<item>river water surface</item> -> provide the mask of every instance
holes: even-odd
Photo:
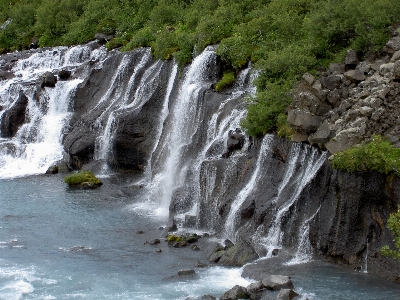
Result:
[[[168,247],[166,242],[152,246],[144,242],[161,236],[160,226],[165,225],[165,221],[152,213],[154,206],[138,203],[135,190],[122,183],[112,183],[110,179],[105,179],[105,184],[98,190],[81,190],[68,188],[61,175],[48,176],[33,176],[0,181],[0,299],[193,299],[208,294],[218,297],[236,284],[245,286],[251,282],[240,277],[241,270],[237,268],[228,269],[213,265],[203,268],[195,268],[198,262],[207,263],[202,253],[194,251],[189,248],[179,249]],[[311,299],[400,299],[400,287],[370,275],[341,268],[323,263],[314,262],[291,267],[290,271],[297,291]],[[194,267],[197,274],[193,277],[170,278],[180,270]],[[156,252],[157,247],[161,249],[161,253]],[[145,233],[138,234],[139,229]]]

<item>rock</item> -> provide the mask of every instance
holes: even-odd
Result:
[[[137,235],[144,234],[144,231],[140,230],[136,232]]]
[[[308,134],[316,131],[318,128],[322,120],[322,117],[314,115],[307,111],[299,109],[295,109],[293,110],[289,110],[288,113],[288,121],[291,126],[298,132],[302,134]]]
[[[315,81],[315,79],[311,74],[307,73],[305,73],[304,75],[303,73],[302,79],[307,85],[312,86]]]
[[[0,80],[8,80],[14,78],[14,74],[12,72],[6,71],[0,71]]]
[[[291,289],[281,289],[281,290],[278,295],[276,299],[277,300],[291,300],[300,295],[298,294]]]
[[[345,64],[343,63],[331,63],[329,67],[329,72],[333,75],[343,74],[345,71]]]
[[[371,116],[371,120],[376,121],[378,121],[384,113],[386,111],[382,108],[378,108],[377,110],[373,112]]]
[[[294,287],[292,282],[288,276],[276,275],[270,275],[265,277],[262,281],[263,285],[268,289],[274,290],[278,290],[287,288],[289,289],[293,289]]]
[[[357,133],[352,135],[350,135],[346,132],[343,131],[342,133],[337,135],[336,137],[332,139],[326,144],[326,148],[333,154],[339,152],[339,151],[343,151],[349,148],[350,147],[360,143],[362,139],[361,138]]]
[[[390,61],[390,62],[394,62],[400,59],[400,50],[399,50],[395,52],[392,57]]]
[[[396,36],[391,39],[390,39],[386,45],[386,50],[390,53],[395,53],[395,52],[400,50],[400,36]]]
[[[393,70],[395,78],[396,79],[398,79],[399,81],[400,77],[400,60],[398,60],[394,63]]]
[[[184,270],[179,270],[177,274],[179,275],[177,276],[187,276],[196,274],[195,270],[191,269],[182,269]]]
[[[56,165],[52,165],[54,166],[49,167],[45,174],[58,174],[58,166]]]
[[[195,216],[189,215],[185,215],[184,227],[190,228],[194,228],[196,227],[196,223],[197,217]]]
[[[210,242],[207,246],[204,252],[205,252],[206,257],[209,258],[215,253],[219,251],[224,250],[224,247],[220,244],[217,242]]]
[[[151,245],[155,245],[160,243],[160,240],[159,239],[155,239],[153,240],[149,242],[147,242]]]
[[[224,251],[222,255],[218,261],[218,263],[229,266],[243,266],[244,264],[259,258],[258,254],[256,252],[249,242],[243,240],[238,242],[232,247]]]
[[[191,249],[194,251],[200,251],[200,249],[197,245],[193,245],[192,247],[191,245]]]
[[[388,63],[386,64],[382,64],[380,67],[379,72],[382,76],[386,76],[390,74],[394,69],[394,63]]]
[[[248,293],[252,294],[260,292],[260,290],[264,290],[265,288],[264,283],[263,285],[262,281],[258,281],[254,283],[252,283],[246,287],[246,289],[248,292]]]
[[[157,248],[156,251],[157,253],[161,253],[163,251],[161,249]]]
[[[111,35],[102,33],[96,33],[95,36],[95,40],[96,38],[97,42],[102,44],[106,43],[115,37],[113,36],[115,35]]]
[[[332,91],[333,90],[339,88],[339,87],[341,83],[341,76],[337,75],[331,75],[326,77],[321,80],[322,86]]]
[[[301,134],[296,132],[292,137],[291,140],[294,142],[304,142],[308,140],[309,135],[305,134]]]
[[[51,72],[45,72],[42,76],[40,80],[40,82],[41,88],[48,87],[55,87],[57,81],[57,77]]]
[[[28,105],[28,98],[20,90],[18,98],[15,102],[12,107],[5,111],[2,116],[0,125],[1,131],[1,137],[7,138],[15,136],[17,132],[20,127],[25,121],[26,109]]]
[[[321,101],[318,97],[313,94],[309,92],[300,92],[297,96],[301,107],[306,109],[313,114],[318,115],[323,115],[330,111],[331,107],[326,103]]]
[[[355,69],[357,70],[351,70],[344,73],[344,77],[348,80],[349,80],[354,83],[357,83],[362,81],[366,79],[366,77],[364,73],[359,70]]]
[[[71,75],[71,71],[63,69],[64,70],[60,70],[58,76],[60,80],[65,80],[69,79]]]
[[[178,230],[178,227],[177,227],[175,219],[172,216],[171,218],[170,216],[169,221],[167,225],[163,230],[163,234],[162,235],[166,237],[166,235],[167,237],[169,232],[174,232]]]
[[[357,59],[357,54],[355,50],[349,49],[351,50],[347,50],[345,60],[345,62],[344,62],[347,69],[352,69],[356,67],[356,66],[359,62],[358,57]]]
[[[340,100],[342,95],[342,91],[338,89],[334,89],[334,90],[328,93],[327,98],[328,102],[331,103],[333,107],[338,107],[340,103]]]
[[[225,246],[224,250],[226,250],[234,246],[234,244],[228,239],[227,238],[224,242]]]
[[[325,120],[315,133],[314,133],[310,135],[308,140],[311,145],[323,145],[327,143],[330,139],[334,137],[334,131],[331,131],[329,121]]]
[[[242,134],[240,129],[238,128],[237,127],[235,131],[231,130],[230,130],[228,134],[227,147],[227,152],[223,154],[223,158],[225,158],[229,157],[234,150],[238,150],[242,149],[245,141],[245,136]]]
[[[240,215],[241,219],[249,219],[253,216],[255,209],[255,204],[254,199],[253,201],[249,201],[244,203],[241,210],[240,211]]]
[[[247,298],[250,296],[246,289],[247,288],[241,287],[243,286],[236,285],[231,289],[223,294],[221,298],[220,296],[220,300],[234,300]]]
[[[279,253],[280,249],[273,249],[272,254],[272,256],[277,256]]]

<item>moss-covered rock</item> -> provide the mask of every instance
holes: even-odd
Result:
[[[82,171],[67,176],[64,178],[64,182],[68,184],[70,186],[75,186],[85,188],[95,188],[99,187],[103,184],[92,172],[88,171]]]

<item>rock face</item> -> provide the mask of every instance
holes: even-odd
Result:
[[[344,64],[332,64],[326,72],[322,73],[320,79],[315,79],[311,74],[305,74],[300,83],[293,94],[293,102],[288,114],[288,121],[297,133],[293,138],[294,141],[305,141],[307,134],[307,139],[310,144],[326,147],[332,154],[344,150],[363,141],[369,141],[373,134],[389,136],[400,136],[400,118],[398,113],[400,109],[400,53],[397,46],[400,36],[394,36],[387,44],[384,50],[384,56],[372,61],[359,61],[355,52],[349,49]],[[395,142],[397,148],[400,144]]]
[[[1,119],[0,129],[1,131],[1,137],[5,138],[9,137],[13,137],[17,132],[19,128],[25,121],[25,114],[28,103],[28,99],[21,91],[18,98],[13,105],[9,109],[5,111]]]

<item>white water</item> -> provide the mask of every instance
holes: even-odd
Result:
[[[63,158],[65,154],[61,142],[64,129],[72,113],[69,111],[70,101],[78,85],[84,79],[77,78],[66,81],[58,81],[55,88],[45,88],[40,91],[39,101],[35,100],[34,94],[41,75],[46,72],[50,71],[76,67],[90,60],[104,58],[104,49],[91,52],[88,46],[77,46],[72,48],[60,47],[36,53],[25,59],[20,59],[12,70],[15,75],[13,79],[0,82],[0,103],[6,108],[11,107],[18,98],[19,91],[23,92],[29,99],[26,115],[26,122],[19,130],[14,138],[0,141],[0,178],[10,178],[27,175],[44,173],[53,163]]]
[[[162,217],[167,217],[169,212],[168,208],[174,189],[182,185],[187,166],[181,165],[181,157],[183,149],[186,145],[189,145],[201,119],[201,113],[198,109],[199,94],[202,89],[210,86],[209,80],[206,76],[206,67],[209,62],[216,59],[215,53],[211,47],[207,47],[202,54],[195,58],[186,73],[181,87],[174,105],[171,110],[168,125],[169,130],[166,132],[166,136],[162,138],[162,143],[158,145],[162,154],[164,162],[160,172],[154,175],[151,186],[154,187],[151,191],[150,199],[157,199],[159,204],[155,213]]]
[[[298,174],[294,180],[285,180],[281,183],[286,185],[278,190],[282,190],[281,191],[287,188],[289,183],[294,186],[294,190],[290,195],[286,195],[290,198],[284,200],[284,202],[278,207],[273,220],[272,220],[268,235],[265,239],[265,246],[267,250],[267,257],[271,257],[273,249],[281,249],[284,232],[282,228],[283,222],[283,217],[288,213],[290,208],[294,205],[301,192],[314,177],[323,164],[326,159],[326,153],[319,154],[317,150],[308,146],[304,150],[299,151],[298,147],[293,147],[288,158],[294,162],[289,162],[289,166],[293,163],[299,166]],[[293,174],[293,167],[289,167],[286,172]],[[288,176],[285,173],[285,177],[292,177],[292,175]],[[281,199],[277,199],[276,202]]]
[[[271,144],[273,140],[273,135],[266,135],[263,140],[260,149],[258,157],[256,164],[256,168],[251,177],[249,181],[244,188],[240,191],[238,195],[232,203],[229,213],[226,219],[224,230],[226,238],[228,238],[235,242],[236,223],[237,213],[243,203],[257,185],[260,170],[267,156],[271,151]]]

